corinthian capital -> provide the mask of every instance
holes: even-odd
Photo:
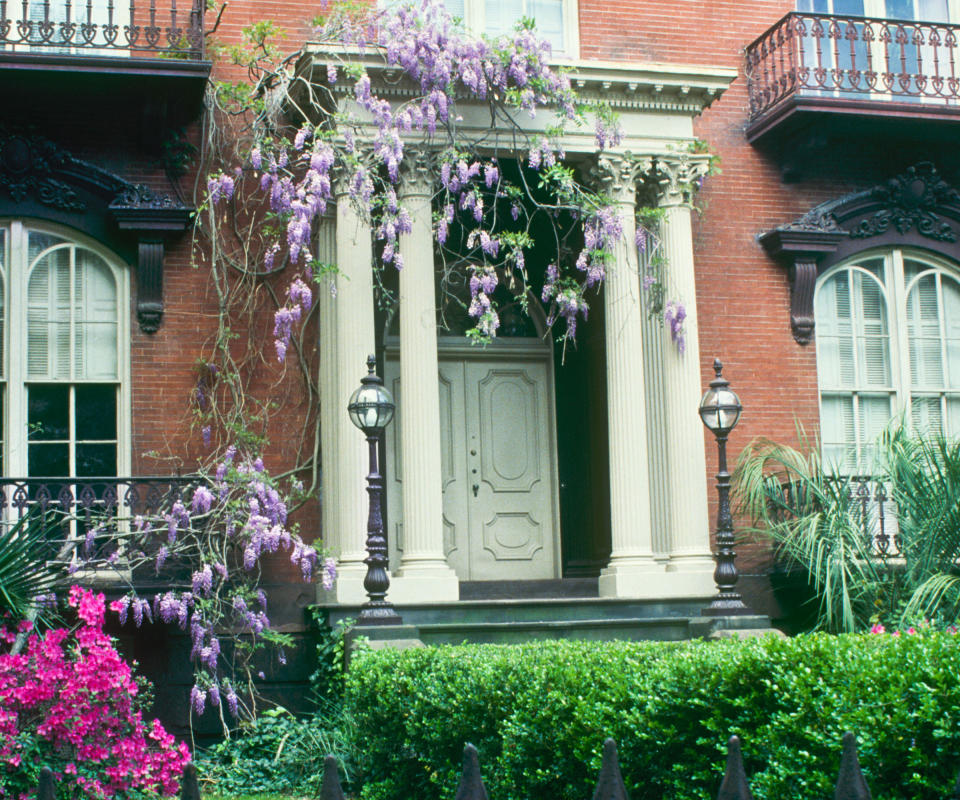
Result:
[[[616,203],[635,204],[636,184],[652,167],[652,158],[629,153],[615,154],[604,153],[599,156],[597,164],[590,173],[599,189],[610,196]]]
[[[434,185],[434,154],[430,149],[408,147],[404,152],[403,160],[400,165],[400,180],[399,193],[400,197],[425,196],[432,196]]]
[[[680,152],[657,157],[657,168],[661,189],[660,206],[672,206],[688,204],[692,201],[693,194],[699,186],[701,179],[709,171],[710,155]]]

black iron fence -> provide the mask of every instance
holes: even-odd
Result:
[[[843,800],[871,800],[871,794],[859,763],[856,740],[853,733],[847,731],[842,738],[842,752],[834,797]],[[728,742],[728,753],[724,775],[717,793],[717,800],[752,800],[742,756],[740,739],[733,735]],[[629,800],[619,765],[616,743],[609,737],[603,744],[602,760],[596,788],[593,796],[594,800]],[[456,800],[488,800],[487,792],[482,780],[478,752],[473,745],[467,744],[464,750],[461,777],[455,796]],[[328,755],[325,760],[319,800],[345,800],[335,757]],[[181,788],[180,800],[201,800],[197,770],[191,763],[184,771]],[[50,768],[44,768],[38,784],[37,800],[56,800],[56,782]],[[951,797],[960,797],[960,779]]]
[[[108,55],[157,56],[200,60],[204,55],[203,16],[205,5],[203,0],[173,0],[0,0],[0,52]]]
[[[955,103],[960,97],[960,67],[957,50],[960,26],[935,22],[909,21],[793,12],[788,14],[746,48],[746,62],[751,120],[760,117],[786,98],[801,95],[861,101],[933,102],[942,105]]]

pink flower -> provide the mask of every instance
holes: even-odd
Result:
[[[882,634],[886,632],[885,627],[879,623],[875,623],[871,628],[869,632],[872,634]]]
[[[61,628],[29,636],[25,653],[0,653],[0,764],[19,767],[29,743],[29,758],[52,766],[67,794],[106,798],[136,794],[176,794],[178,779],[190,757],[185,744],[177,744],[156,720],[149,727],[143,719],[138,686],[130,667],[115,650],[111,639],[103,631],[105,596],[74,586],[69,593],[69,603],[76,611],[80,623],[74,632]],[[19,772],[4,772],[3,796],[24,797],[35,789]],[[120,601],[110,604],[115,611],[128,606]],[[84,775],[76,775],[82,763]]]

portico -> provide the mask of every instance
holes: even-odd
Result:
[[[392,573],[389,597],[397,606],[460,601],[460,581],[561,579],[565,577],[557,445],[556,370],[549,336],[516,336],[481,349],[437,329],[431,199],[433,190],[429,147],[409,142],[397,194],[414,219],[411,232],[400,237],[399,320],[394,329],[377,331],[374,319],[372,233],[339,189],[336,216],[325,221],[319,257],[339,266],[330,292],[320,292],[320,361],[324,540],[338,556],[338,581],[325,601],[354,606],[362,602],[366,501],[362,479],[366,444],[346,418],[346,402],[369,352],[381,353],[381,370],[399,405],[386,449],[387,521]],[[707,157],[692,152],[693,120],[734,78],[732,70],[666,67],[627,68],[617,64],[575,64],[572,81],[583,98],[605,98],[620,115],[624,136],[616,150],[597,154],[591,131],[573,131],[563,139],[567,161],[582,166],[616,205],[624,232],[602,290],[608,461],[603,465],[609,488],[609,557],[599,576],[600,597],[645,599],[696,598],[713,594],[704,438],[697,411],[701,388],[690,204],[698,179],[706,173]],[[641,279],[641,257],[634,243],[638,195],[665,208],[661,238],[666,260],[665,283],[686,308],[686,343],[682,354],[647,310]],[[309,73],[319,82],[326,73],[322,51],[310,55]],[[523,122],[534,130],[547,121],[539,117]],[[348,91],[338,97],[349,105]]]

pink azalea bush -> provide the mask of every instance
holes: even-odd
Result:
[[[85,798],[130,798],[146,792],[167,796],[178,792],[180,777],[191,756],[185,744],[176,742],[157,720],[147,723],[143,718],[144,699],[130,666],[117,652],[110,637],[103,632],[105,605],[104,596],[74,585],[69,594],[69,605],[76,609],[79,625],[72,631],[61,627],[42,634],[31,632],[24,653],[0,652],[0,797],[21,800],[34,796],[40,769],[48,765],[67,795]],[[0,642],[9,647],[16,639],[17,632],[0,626]],[[30,623],[21,623],[17,631],[30,631]]]

